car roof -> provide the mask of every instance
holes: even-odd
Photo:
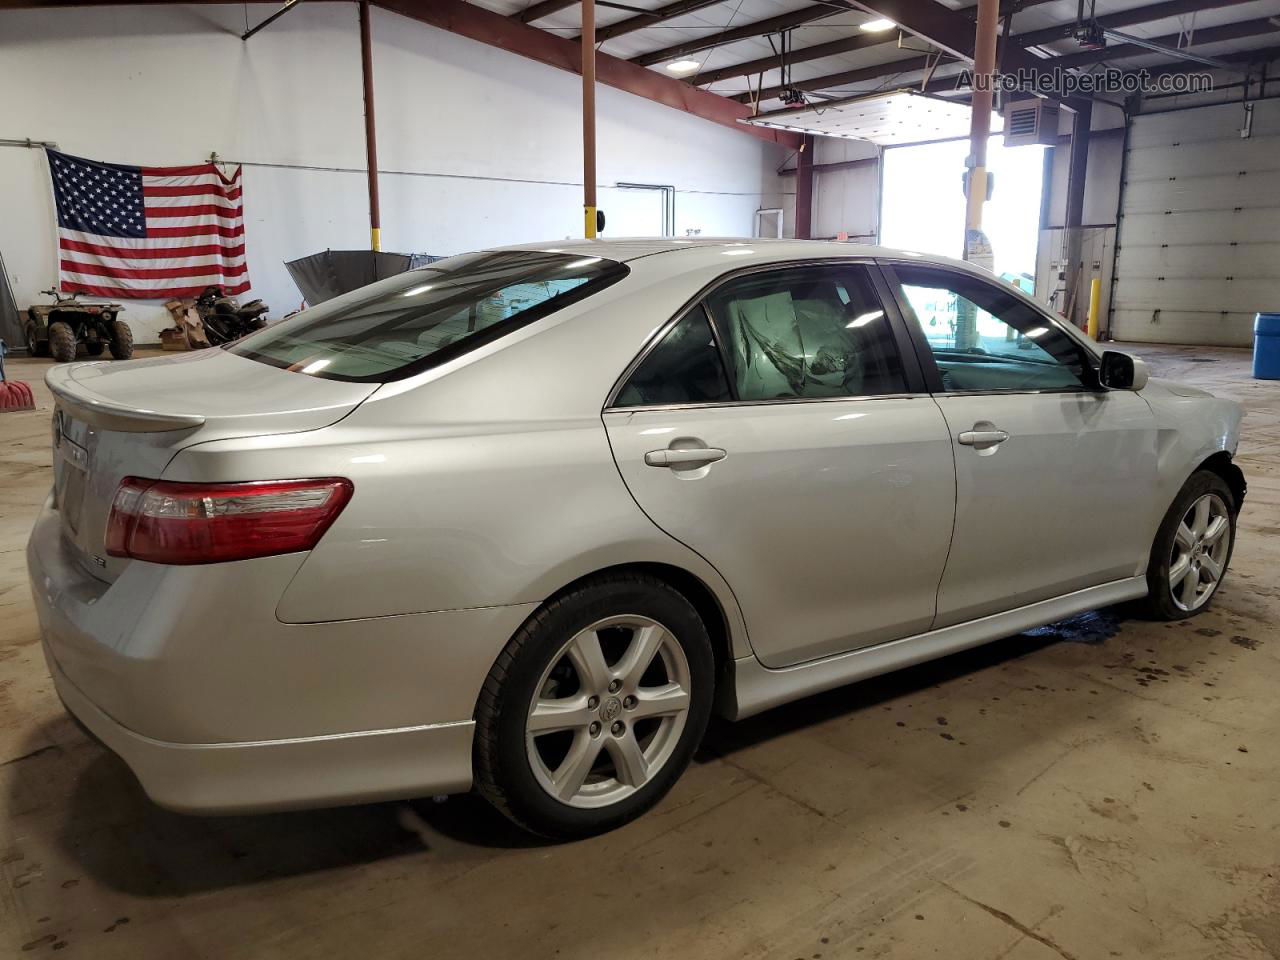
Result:
[[[873,245],[848,242],[730,237],[716,238],[673,238],[639,237],[629,238],[569,239],[489,248],[493,250],[518,250],[577,254],[623,262],[659,255],[680,258],[683,267],[724,263],[720,258],[737,250],[750,254],[753,262],[790,261],[801,259],[829,259],[835,257],[873,257],[916,260],[972,270],[972,265],[946,257]]]

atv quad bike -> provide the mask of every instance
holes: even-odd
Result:
[[[113,359],[130,359],[133,351],[133,334],[128,324],[118,318],[124,308],[119,304],[91,304],[78,302],[75,293],[62,295],[55,288],[41,292],[54,298],[54,303],[29,306],[27,313],[26,339],[31,356],[51,355],[56,361],[67,362],[76,359],[77,345],[82,342],[89,356],[100,356],[108,347]]]

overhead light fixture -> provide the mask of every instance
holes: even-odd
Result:
[[[697,70],[701,65],[699,61],[687,59],[674,61],[666,65],[666,69],[670,72],[678,74],[686,74]]]
[[[883,32],[894,28],[898,25],[893,21],[885,18],[878,18],[865,22],[860,25],[860,29],[866,32]]]

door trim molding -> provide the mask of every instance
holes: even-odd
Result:
[[[1149,589],[1144,575],[1095,586],[979,619],[789,667],[771,670],[753,656],[736,659],[733,667],[734,697],[726,699],[730,719],[742,719],[788,702],[964,650],[1085,611],[1146,596]]]

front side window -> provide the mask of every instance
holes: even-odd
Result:
[[[607,259],[534,251],[497,251],[455,256],[375,283],[333,299],[243,339],[229,348],[230,352],[271,365],[314,376],[348,381],[383,382],[401,379],[447,361],[602,290],[628,274],[625,265]]]
[[[701,307],[696,307],[672,327],[636,367],[618,393],[613,406],[624,407],[700,403],[724,403],[732,399],[720,353],[704,311]]]
[[[1084,388],[1088,379],[1083,350],[1067,335],[1048,322],[1044,316],[1009,291],[987,281],[956,272],[911,266],[894,266],[904,298],[909,308],[907,320],[918,324],[930,348],[946,392],[1009,390],[1056,390]]]
[[[826,265],[811,267],[795,267],[745,275],[729,281],[710,295],[706,304],[726,338],[733,382],[740,400],[806,399],[893,394],[907,392],[902,364],[889,321],[863,267],[856,265]]]

